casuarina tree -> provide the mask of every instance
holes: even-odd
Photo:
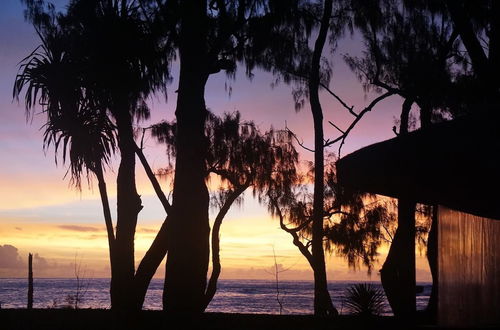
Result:
[[[218,182],[217,186],[212,186],[210,196],[211,206],[216,212],[211,233],[212,271],[205,293],[205,309],[216,293],[218,279],[221,272],[220,247],[220,229],[225,216],[233,204],[237,204],[243,202],[243,193],[248,190],[262,202],[267,202],[266,195],[276,184],[289,187],[296,182],[296,168],[298,155],[292,143],[292,138],[288,131],[276,131],[272,129],[263,133],[250,121],[241,121],[239,112],[218,117],[209,112],[206,123],[205,134],[209,142],[207,150],[205,180]],[[177,155],[176,147],[177,131],[177,122],[162,122],[151,127],[151,134],[166,145],[169,159],[174,160]],[[169,176],[175,175],[176,169],[172,160],[168,167],[160,171]]]

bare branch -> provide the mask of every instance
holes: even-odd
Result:
[[[142,133],[140,147],[141,150],[144,149],[144,139],[146,130],[150,128],[150,127],[146,128],[142,128]]]
[[[392,243],[394,239],[393,235],[391,233],[387,227],[386,225],[382,224],[382,229],[383,227],[386,233],[389,237],[389,239],[384,238],[387,242]]]
[[[345,108],[354,116],[356,117],[357,115],[353,110],[354,106],[349,106],[336,94],[323,83],[319,82],[321,83],[319,85],[324,89],[332,96]]]
[[[303,255],[308,261],[312,268],[314,265],[314,263],[311,252],[309,251],[308,247],[301,242],[297,232],[290,229],[285,225],[284,221],[284,217],[279,206],[277,202],[273,197],[268,194],[269,199],[271,203],[275,209],[280,221],[280,225],[281,229],[289,233],[293,238],[293,244],[298,247],[300,251]]]
[[[402,90],[389,85],[386,83],[380,80],[378,76],[375,77],[375,78],[370,81],[370,83],[376,86],[380,87],[393,94],[396,94],[401,96],[405,98],[407,97],[407,93],[406,93]]]
[[[395,94],[394,92],[389,91],[376,98],[365,108],[358,114],[354,120],[350,125],[344,132],[345,133],[325,144],[325,148],[326,147],[330,146],[340,141],[341,143],[338,150],[338,154],[340,157],[341,149],[347,137],[351,131],[366,113],[372,110],[375,105],[386,98]]]
[[[344,133],[346,132],[341,129],[331,121],[328,121],[328,123],[338,130],[341,134],[346,134]]]
[[[299,139],[294,132],[289,129],[286,125],[286,121],[285,124],[285,130],[291,134],[292,136],[296,141],[299,146],[306,150],[311,152],[315,152],[314,149],[312,149],[304,145],[303,141],[299,140]]]

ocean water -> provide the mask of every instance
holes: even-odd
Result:
[[[277,301],[276,282],[263,280],[220,280],[217,293],[207,309],[208,312],[242,313],[257,313],[280,314],[280,307]],[[63,308],[71,303],[71,297],[75,295],[77,285],[75,279],[34,279],[34,308]],[[283,307],[282,314],[313,314],[313,281],[279,281],[280,298]],[[79,304],[80,308],[110,308],[109,289],[109,279],[83,279],[82,300]],[[27,279],[0,279],[0,298],[1,308],[25,308],[27,300]],[[153,279],[151,283],[145,300],[144,309],[158,310],[162,309],[162,295],[163,281],[159,279]],[[341,314],[349,314],[344,303],[344,297],[346,289],[355,282],[329,282],[329,290],[334,304]],[[423,287],[423,291],[417,295],[417,310],[425,309],[428,301],[431,289],[430,283],[417,283]],[[386,301],[383,314],[392,315],[390,308]],[[377,287],[381,288],[380,283],[373,283]]]

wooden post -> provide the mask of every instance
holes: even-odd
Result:
[[[33,257],[31,253],[29,253],[28,264],[29,268],[28,275],[29,279],[28,288],[28,302],[27,307],[28,309],[32,309],[33,307],[33,276],[32,261]]]

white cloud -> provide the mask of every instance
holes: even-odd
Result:
[[[18,248],[8,244],[0,245],[0,268],[13,269],[17,269],[25,267],[21,257],[19,255]]]

